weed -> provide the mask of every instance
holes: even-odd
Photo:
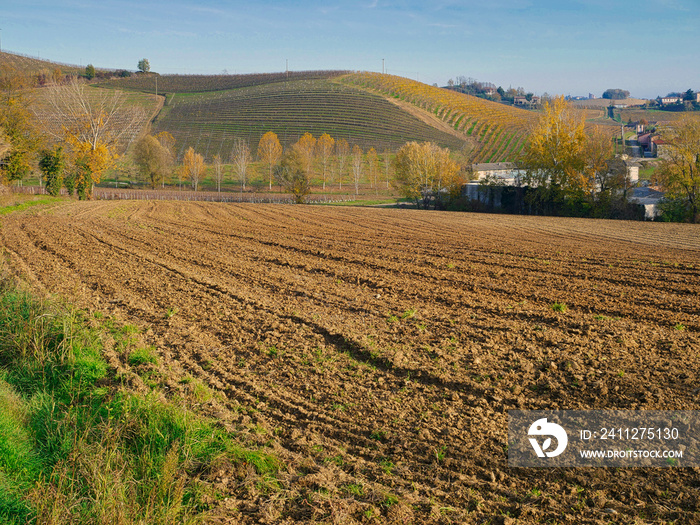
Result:
[[[179,309],[176,307],[166,308],[165,317],[167,318],[171,318],[179,312]]]
[[[129,364],[133,366],[137,366],[145,364],[157,364],[158,360],[154,347],[151,346],[147,347],[142,347],[134,349],[129,356],[128,360]]]
[[[386,438],[387,432],[383,430],[375,430],[371,432],[370,437],[370,438],[375,440],[382,441]]]
[[[387,508],[398,503],[399,502],[399,498],[395,495],[391,494],[386,494],[384,500],[384,504]]]
[[[434,450],[434,453],[436,458],[438,462],[442,462],[446,458],[447,447],[448,446],[444,445]]]
[[[416,313],[416,309],[408,309],[410,310],[406,310],[401,316],[402,319],[408,319],[414,317]]]
[[[394,463],[387,458],[385,458],[381,460],[379,464],[382,469],[386,475],[391,475],[393,470],[395,467]]]
[[[399,321],[398,317],[394,315],[391,315],[387,320],[388,323],[394,323]]]
[[[324,459],[324,463],[332,463],[338,466],[342,466],[344,464],[344,460],[342,456],[343,455],[335,455],[337,456],[328,457]]]
[[[678,331],[684,331],[686,328],[686,326],[680,323],[676,323],[678,324],[674,325],[674,329]]]
[[[345,488],[346,492],[355,496],[361,497],[364,496],[364,488],[362,484],[348,484]]]
[[[562,313],[566,312],[568,308],[566,304],[564,303],[560,303],[556,302],[551,305],[551,309],[556,312],[560,312]]]

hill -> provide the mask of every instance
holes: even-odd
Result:
[[[227,74],[215,75],[159,75],[155,73],[137,74],[127,78],[112,79],[102,84],[104,85],[121,89],[163,94],[180,93],[192,93],[221,91],[290,81],[328,79],[349,73],[348,71],[302,71],[294,72],[286,72],[251,74],[231,75]]]
[[[85,72],[85,67],[72,64],[68,64],[50,61],[19,54],[7,52],[0,52],[0,65],[3,70],[14,71],[25,75],[34,76],[44,73],[50,74],[57,69],[63,74],[76,74]]]
[[[530,127],[537,119],[537,113],[432,86],[401,77],[374,73],[356,73],[341,78],[342,82],[403,101],[431,113],[471,139],[472,145],[469,157],[472,162],[496,162],[514,160],[525,145]]]
[[[235,138],[245,138],[253,149],[266,131],[275,131],[283,145],[291,145],[306,131],[316,136],[327,133],[336,139],[344,138],[351,144],[357,144],[364,148],[373,147],[379,151],[398,148],[407,141],[433,141],[444,147],[461,149],[467,140],[448,129],[441,129],[387,101],[384,97],[350,85],[345,85],[326,79],[307,79],[281,82],[276,80],[271,83],[231,89],[198,93],[177,93],[168,95],[165,106],[153,124],[154,132],[168,131],[176,138],[179,155],[190,145],[210,160],[216,154],[228,160]]]

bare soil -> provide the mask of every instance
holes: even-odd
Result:
[[[235,523],[700,523],[700,470],[693,468],[604,469],[600,468],[517,469],[506,463],[508,409],[700,409],[698,371],[700,367],[700,230],[698,226],[400,210],[178,202],[77,202],[1,218],[0,239],[6,266],[41,291],[62,296],[82,307],[140,327],[159,354],[166,396],[188,386],[181,380],[189,374],[220,394],[199,407],[229,429],[272,449],[285,462],[279,491],[256,491],[240,472],[217,472],[211,481],[225,498],[215,504],[212,521]],[[553,303],[566,304],[566,311],[554,311]]]

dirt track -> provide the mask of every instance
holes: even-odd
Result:
[[[1,218],[0,239],[7,266],[40,289],[66,297],[79,305],[140,326],[158,351],[171,389],[183,388],[177,381],[188,373],[226,395],[223,403],[201,408],[217,415],[227,427],[260,436],[290,465],[283,492],[242,500],[234,477],[220,476],[221,491],[232,495],[221,511],[234,522],[312,521],[334,523],[532,523],[626,523],[700,523],[700,470],[690,469],[513,469],[506,462],[507,409],[699,409],[700,361],[700,230],[698,226],[390,210],[171,202],[96,202],[69,204],[39,212]],[[566,312],[553,311],[553,303],[566,303]]]

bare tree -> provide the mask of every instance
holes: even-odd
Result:
[[[353,179],[355,191],[355,198],[357,198],[359,191],[359,186],[362,175],[363,169],[363,153],[361,148],[356,143],[352,149],[352,169]]]
[[[245,190],[247,179],[247,170],[251,160],[251,154],[248,142],[240,138],[235,138],[232,155],[232,160],[235,172],[237,173],[241,186],[242,190]]]
[[[214,172],[215,178],[217,185],[217,190],[220,194],[221,190],[221,185],[223,178],[224,170],[224,166],[221,160],[220,154],[219,156],[218,154],[214,156],[212,165]]]
[[[45,106],[36,105],[34,111],[44,131],[58,141],[65,142],[69,145],[69,159],[76,177],[76,184],[81,198],[90,198],[92,185],[100,180],[102,173],[112,165],[118,153],[124,150],[138,134],[146,119],[145,111],[140,106],[128,104],[126,97],[121,91],[89,88],[74,78],[69,84],[50,87]]]
[[[322,168],[323,189],[325,192],[326,186],[326,182],[329,160],[332,153],[335,141],[331,136],[326,133],[320,136],[316,143],[316,148],[318,157],[320,160]]]
[[[391,153],[390,150],[386,149],[383,154],[383,163],[384,171],[386,182],[386,189],[389,190],[390,188],[390,179],[391,157],[390,158]]]

